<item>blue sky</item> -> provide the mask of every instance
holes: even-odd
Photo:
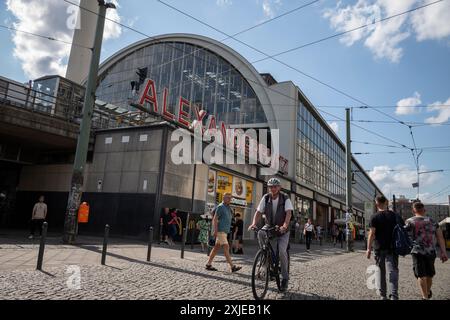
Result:
[[[425,122],[440,114],[440,122],[449,122],[449,108],[413,108],[417,104],[426,106],[438,102],[450,105],[450,1],[446,0],[413,13],[390,20],[343,37],[333,39],[280,56],[279,59],[373,106],[397,106],[398,102],[416,112],[409,114],[396,114],[396,108],[379,109],[402,121]],[[273,54],[353,27],[434,1],[416,0],[390,1],[386,0],[330,1],[324,0],[238,36],[239,39],[269,54]],[[229,34],[234,33],[312,1],[306,0],[164,0],[172,5]],[[154,0],[121,0],[115,18],[149,35],[177,32],[194,33],[221,40],[224,36]],[[410,182],[416,179],[413,171],[386,172],[387,169],[414,170],[414,163],[411,154],[376,154],[355,156],[366,169],[378,168],[371,173],[374,179],[387,194],[404,194],[408,197],[415,197],[416,191],[410,187]],[[0,29],[1,53],[2,57],[0,61],[1,75],[20,81],[27,81],[36,70],[30,60],[45,53],[48,40],[38,39],[39,43],[27,43],[28,36],[14,38],[14,33]],[[261,72],[269,72],[279,81],[293,80],[316,106],[324,106],[323,110],[341,118],[345,117],[345,110],[325,106],[356,106],[360,104],[321,85],[274,61],[268,60],[253,65]],[[39,26],[34,21],[40,18],[52,25],[56,10],[64,17],[66,3],[60,0],[41,0],[42,15],[33,17],[37,10],[23,10],[20,6],[26,0],[8,0],[0,4],[0,21],[4,25],[20,27],[32,32],[46,32],[57,38],[70,39],[71,34],[63,28]],[[413,129],[417,147],[449,146],[450,125],[428,125]],[[138,33],[115,26],[103,44],[102,60],[125,46],[143,38]],[[413,144],[408,128],[399,124],[356,123],[364,127],[408,146]],[[426,199],[450,184],[449,171],[443,173],[423,174],[421,191]],[[427,150],[420,157],[421,170],[442,169],[450,170],[450,152],[431,152]],[[392,143],[353,126],[353,140],[392,145]],[[224,41],[251,62],[265,57],[231,39]],[[393,121],[387,117],[369,109],[354,109],[353,118],[358,119]],[[399,149],[354,143],[352,147],[354,152],[408,151]],[[67,46],[61,44],[56,54],[59,64],[49,71],[61,70],[67,58]],[[345,139],[344,122],[336,121],[340,138]],[[431,202],[446,202],[450,190],[439,197],[431,198]],[[27,54],[14,55],[14,49],[19,45]],[[335,120],[332,115],[323,113],[325,120]]]

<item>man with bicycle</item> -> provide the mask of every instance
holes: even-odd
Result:
[[[261,216],[264,215],[266,220],[266,224],[279,227],[279,233],[277,239],[277,246],[278,246],[282,277],[281,287],[281,291],[286,291],[288,284],[289,277],[288,268],[288,255],[287,251],[289,243],[289,225],[293,211],[293,207],[292,203],[287,195],[281,192],[281,183],[279,179],[275,178],[271,178],[268,182],[267,185],[270,191],[269,193],[263,196],[254,216],[252,225],[248,229],[256,229]]]

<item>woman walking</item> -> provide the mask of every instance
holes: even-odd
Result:
[[[197,222],[197,229],[199,230],[199,234],[198,239],[201,244],[202,252],[204,252],[208,245],[208,233],[209,225],[207,214],[204,214],[200,216],[201,218],[202,219]]]

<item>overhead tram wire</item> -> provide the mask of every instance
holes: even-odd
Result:
[[[179,12],[192,18],[201,23],[206,25],[227,36],[234,39],[233,37],[225,33],[214,27],[209,25],[186,13],[170,5],[158,0],[158,2],[166,5]],[[354,100],[362,104],[366,104],[365,103],[355,98],[350,96],[342,91],[331,86],[315,78],[305,74],[302,71],[298,70],[297,71],[313,79]],[[395,143],[403,147],[410,149],[410,148],[405,146],[405,145],[388,138],[380,135],[370,130],[364,128],[355,124],[352,124],[355,126],[370,133],[374,134],[382,138]],[[153,39],[157,38],[148,35],[136,29],[123,24],[112,19],[106,18],[108,20],[120,25],[121,26],[127,28],[147,37]],[[267,87],[267,89],[281,95],[293,100],[297,103],[296,99],[283,93],[273,89],[274,88]],[[68,0],[63,0],[66,2],[77,6],[94,14],[99,15],[95,12],[86,8],[80,6]],[[267,56],[267,54],[235,38],[235,40],[253,49],[258,51]],[[273,59],[291,68],[295,68],[277,59]],[[246,79],[249,81],[261,86],[261,84],[251,79]],[[185,52],[184,50],[171,46],[176,49]],[[421,8],[426,6],[421,6],[420,8],[416,8],[416,10]],[[444,1],[441,0],[434,3]],[[327,113],[323,109],[322,112]],[[237,71],[237,68],[232,67]],[[330,114],[334,117],[337,116]],[[338,118],[340,120],[344,119]]]
[[[274,55],[270,55],[255,47],[230,35],[215,27],[165,2],[161,0],[157,0],[157,1],[178,12],[224,35],[233,39],[241,44],[246,46],[266,56],[267,59],[271,59],[287,67],[311,78],[328,87],[333,90],[338,92],[353,100],[365,105],[369,108],[371,107],[368,104],[346,93],[345,92],[318,79],[308,75],[299,69],[288,64],[280,60],[275,58]],[[361,28],[390,19],[424,8],[443,1],[444,0],[439,0],[434,2],[423,5],[398,14],[391,16],[361,27]],[[409,127],[409,126],[402,121],[384,112],[377,109],[372,109],[377,112],[386,116],[396,121],[399,123]],[[261,59],[257,61],[251,63],[255,63],[264,60]]]
[[[409,150],[411,149],[411,148],[401,143],[384,136],[373,131],[353,123],[352,125],[356,127],[360,128],[360,129],[373,134],[383,139],[394,143],[400,146]],[[319,109],[322,112],[329,115],[334,117],[338,119],[338,120],[342,120],[345,121],[345,120],[335,115],[323,110]]]
[[[27,31],[22,30],[15,28],[3,25],[0,25],[0,28],[7,29],[5,30],[13,31],[33,36],[52,41],[58,42],[83,48],[90,50],[92,50],[92,48],[79,44],[76,43],[63,40],[49,36],[39,34]]]
[[[308,77],[353,100],[366,106],[368,105],[360,100],[316,78],[311,76],[296,68],[291,66],[280,60],[275,59],[264,52],[240,40],[235,38],[236,34],[241,34],[257,27],[293,12],[311,5],[318,1],[313,1],[273,18],[268,20],[264,23],[261,23],[249,28],[243,30],[234,35],[230,35],[207,23],[202,21],[187,13],[161,0],[156,0],[160,3],[208,27],[226,36],[226,39],[233,39],[238,42],[264,55],[269,59],[270,58],[298,72],[303,75]],[[405,14],[421,9],[436,3],[444,1],[445,0],[441,0],[426,4],[395,15],[380,20],[364,26],[360,26],[359,29]],[[112,19],[106,18],[108,20],[133,31],[152,39],[156,39],[156,38],[148,35],[136,29],[116,21]],[[68,3],[77,6],[81,9],[83,9],[98,15],[95,11],[82,7],[68,0],[63,0]],[[387,114],[379,112],[401,123],[403,122],[394,118]],[[184,50],[175,47],[175,49],[182,50],[184,53]],[[260,85],[258,82],[252,81],[257,84]],[[348,30],[348,32],[352,32],[352,30]],[[166,63],[171,63],[173,60]],[[232,67],[237,71],[236,68]],[[225,71],[230,71],[231,69]]]
[[[305,73],[299,69],[288,64],[274,57],[278,55],[270,55],[255,47],[230,35],[215,27],[165,2],[161,0],[157,0],[157,1],[178,12],[224,35],[266,56],[266,58],[253,61],[252,64],[269,59],[271,59],[318,82],[339,93],[355,101],[364,105],[368,108],[371,108],[368,104],[352,96],[341,90]],[[426,4],[386,18],[352,29],[347,32],[352,32],[386,20],[419,10],[432,5],[442,2],[444,0],[439,0],[434,2]],[[410,130],[414,144],[414,137],[410,126],[398,119],[383,111],[376,109],[372,109],[375,111],[391,119],[396,121],[400,124],[407,126]],[[411,150],[414,162],[418,165],[418,153],[414,154],[414,150]],[[333,37],[344,34],[346,33],[341,33],[340,34],[332,36]],[[312,43],[310,45],[317,43],[318,42]],[[283,52],[282,54],[287,52]]]
[[[313,80],[348,98],[357,102],[367,107],[370,105],[350,95],[345,92],[310,75],[274,57],[278,56],[287,52],[282,52],[274,55],[270,55],[244,42],[201,20],[161,0],[157,0],[158,2],[212,29],[215,31],[225,35],[229,38],[231,38],[240,43],[266,56],[267,57],[250,63],[256,63],[264,60],[271,59]],[[336,37],[351,32],[391,19],[433,5],[445,0],[439,0],[434,2],[419,6],[392,16],[387,17],[377,21],[343,32],[313,42],[290,50],[291,51],[297,50],[304,47]],[[379,112],[401,123],[403,122],[385,113]]]
[[[242,30],[219,41],[222,42],[227,40],[233,37],[247,32],[261,26],[269,23],[280,18],[312,5],[320,1],[321,0],[315,0],[308,3],[304,4],[272,18],[266,20],[257,24]],[[192,52],[187,52],[183,49],[178,48],[168,43],[166,44],[175,49],[183,52],[183,55],[181,56],[163,63],[158,66],[160,68],[166,65],[194,54],[199,51],[204,51],[215,46],[215,44],[213,44],[193,50]],[[157,38],[149,35],[130,26],[124,24],[112,19],[105,17],[105,19],[131,31],[135,32],[143,36],[152,40],[157,40]],[[91,13],[98,16],[98,13],[94,11],[84,7],[78,4],[68,0],[62,0],[67,3],[78,7],[81,9]],[[204,63],[207,61],[203,59]],[[194,80],[192,78],[191,82]]]

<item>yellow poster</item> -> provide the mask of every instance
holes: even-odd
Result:
[[[246,182],[246,200],[247,204],[253,203],[252,202],[253,190],[253,182],[247,181]]]
[[[233,179],[232,175],[222,172],[218,171],[220,172],[217,172],[217,197],[218,202],[221,202],[223,198],[223,194],[226,193],[231,193],[232,191],[232,179]]]

